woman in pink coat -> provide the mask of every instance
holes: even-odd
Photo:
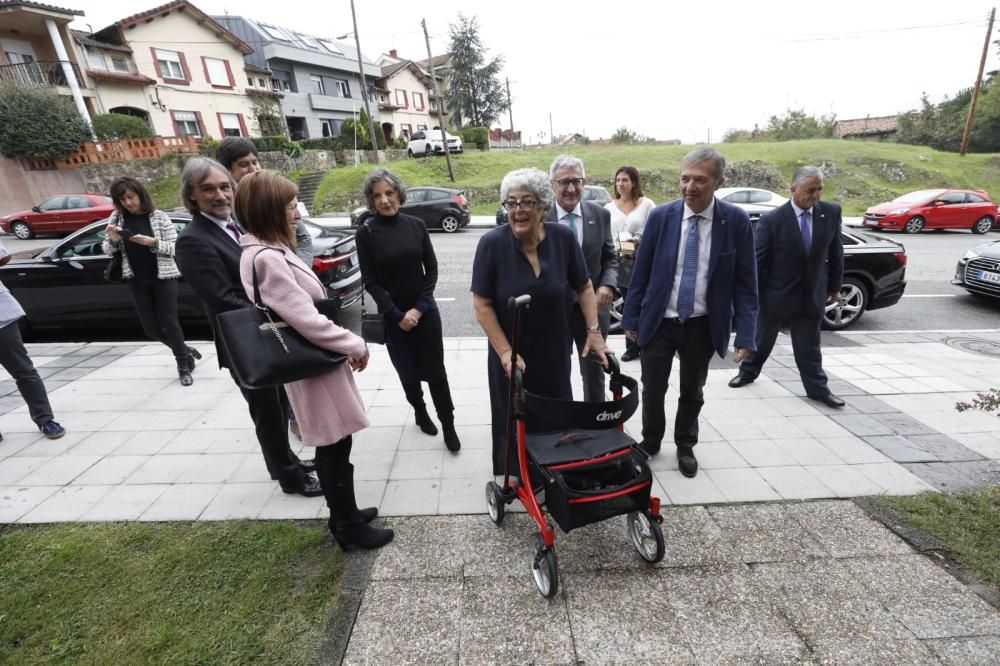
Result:
[[[368,524],[377,514],[377,508],[359,510],[355,500],[353,466],[350,462],[353,434],[368,425],[363,401],[353,378],[353,372],[364,370],[370,358],[363,338],[335,324],[317,311],[312,300],[327,298],[326,289],[314,272],[295,255],[295,231],[300,215],[297,208],[297,187],[290,181],[274,173],[262,171],[243,177],[235,199],[236,216],[249,232],[242,237],[241,279],[248,296],[253,301],[253,267],[255,267],[263,303],[310,342],[322,348],[347,355],[348,362],[325,374],[291,383],[285,387],[298,421],[303,443],[316,447],[316,469],[331,515],[329,527],[340,547],[345,550],[353,546],[376,548],[392,541],[393,530],[375,528]]]

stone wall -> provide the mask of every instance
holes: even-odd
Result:
[[[129,176],[137,179],[144,183],[162,179],[179,174],[190,155],[173,154],[154,160],[135,160],[124,163],[115,163],[85,166],[78,169],[85,183],[86,191],[93,192],[107,193],[112,182],[120,176]]]

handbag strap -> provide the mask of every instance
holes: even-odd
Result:
[[[264,251],[271,250],[278,251],[278,249],[265,246],[255,254],[252,260],[252,276],[254,295],[254,304],[258,309],[267,310],[269,309],[264,303],[263,305],[256,269],[255,261],[257,256]]]
[[[361,226],[367,228],[371,244],[371,250],[374,255],[374,238],[371,226],[369,225],[370,219],[363,222]],[[367,314],[367,311],[365,301],[365,293],[366,289],[364,284],[364,280],[362,280],[361,302],[362,314],[363,315]],[[376,267],[372,266],[372,270],[374,271]]]

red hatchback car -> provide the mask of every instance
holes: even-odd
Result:
[[[896,230],[914,234],[926,229],[968,229],[977,234],[986,234],[996,222],[998,207],[990,198],[987,192],[980,190],[935,189],[911,192],[889,202],[876,205],[868,209],[864,215],[863,225],[872,229]]]
[[[14,234],[18,239],[29,239],[40,233],[53,233],[66,234],[77,230],[92,222],[108,218],[114,210],[112,199],[108,196],[97,194],[70,194],[54,196],[29,210],[17,212],[0,217],[0,226],[5,232]]]

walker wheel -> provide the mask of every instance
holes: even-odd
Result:
[[[486,486],[486,496],[488,511],[491,520],[498,526],[502,524],[505,514],[505,503],[502,497],[500,489],[494,481],[490,481]]]
[[[549,599],[555,596],[558,590],[558,572],[557,559],[553,549],[545,547],[543,536],[539,532],[536,536],[537,547],[532,566],[532,573],[537,587],[540,593],[544,598]]]
[[[646,562],[653,563],[661,562],[665,553],[665,544],[662,529],[658,521],[650,519],[646,512],[630,512],[628,516],[628,531],[634,546],[639,554]]]

